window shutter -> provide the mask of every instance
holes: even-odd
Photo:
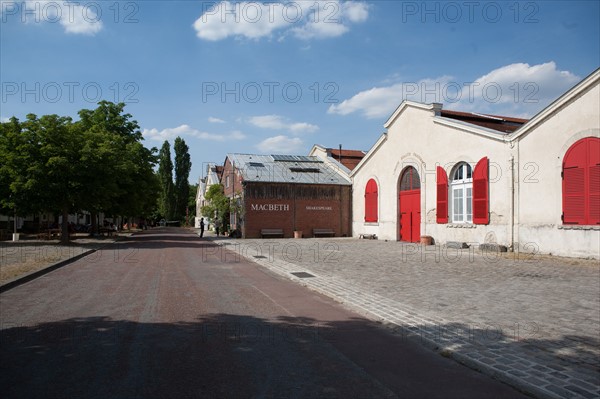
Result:
[[[370,179],[367,184],[365,191],[365,222],[378,222],[378,189],[377,184],[374,179]]]
[[[590,193],[589,197],[590,203],[590,215],[589,224],[600,224],[600,161],[595,165],[590,166],[589,171]]]
[[[473,224],[489,224],[489,183],[488,162],[488,158],[484,156],[476,165],[473,174],[473,194],[472,198],[473,202]]]
[[[574,166],[572,167],[563,169],[563,224],[585,224],[585,168]]]
[[[443,224],[448,223],[448,180],[447,175],[443,167],[437,166],[437,196],[436,215],[438,224]]]
[[[589,220],[590,224],[600,224],[600,138],[593,137],[588,139],[589,145],[589,155],[590,157],[588,165],[589,175],[589,213],[590,217]]]
[[[599,182],[600,178],[597,165],[593,161],[600,162],[598,150],[594,151],[594,146],[598,146],[600,140],[593,138],[584,138],[571,146],[565,155],[563,162],[563,180],[562,184],[563,204],[563,224],[596,224],[599,218],[598,201],[600,200],[599,187]]]

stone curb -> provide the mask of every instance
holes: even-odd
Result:
[[[350,293],[354,290],[349,287],[331,287],[326,278],[316,275],[313,271],[307,270],[300,266],[277,259],[266,260],[247,257],[235,250],[236,246],[229,242],[216,239],[210,241],[237,254],[242,257],[289,279],[313,291],[323,294],[348,307],[362,315],[376,321],[381,322],[389,327],[398,327],[409,333],[404,336],[415,343],[422,345],[456,361],[468,367],[505,383],[527,394],[546,399],[559,399],[563,396],[509,373],[513,369],[507,370],[500,370],[482,362],[476,358],[454,350],[454,343],[450,342],[446,344],[412,331],[410,322],[403,322],[385,309],[378,312],[373,310],[357,301],[345,297],[341,289]],[[312,282],[308,279],[299,278],[291,274],[289,268],[297,272],[306,272],[321,278],[320,283]],[[567,392],[571,398],[582,397],[572,392]],[[559,391],[563,389],[556,386]]]
[[[0,286],[0,293],[3,293],[9,290],[24,284],[60,268],[105,248],[106,247],[113,244],[118,241],[118,238],[111,242],[103,244],[99,248],[88,250],[72,257],[65,259],[49,265],[41,269],[23,275],[10,280]]]

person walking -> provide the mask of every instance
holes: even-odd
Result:
[[[202,239],[204,231],[205,227],[204,218],[201,218],[200,223],[200,236]]]

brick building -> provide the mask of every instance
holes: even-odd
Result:
[[[268,229],[281,230],[283,237],[294,237],[294,231],[302,231],[304,237],[313,237],[316,229],[331,231],[336,236],[351,236],[352,215],[351,214],[352,188],[350,179],[342,172],[315,156],[228,154],[224,164],[223,176],[221,180],[226,196],[232,199],[234,205],[230,220],[231,226],[239,228],[244,238],[259,238],[263,230]]]

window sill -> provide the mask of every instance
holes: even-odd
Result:
[[[364,222],[364,226],[377,226],[380,224],[377,222]]]
[[[561,230],[589,230],[600,231],[600,226],[596,225],[558,225],[558,229]]]
[[[469,223],[450,223],[445,226],[448,228],[458,228],[473,229],[477,227],[477,225]]]

